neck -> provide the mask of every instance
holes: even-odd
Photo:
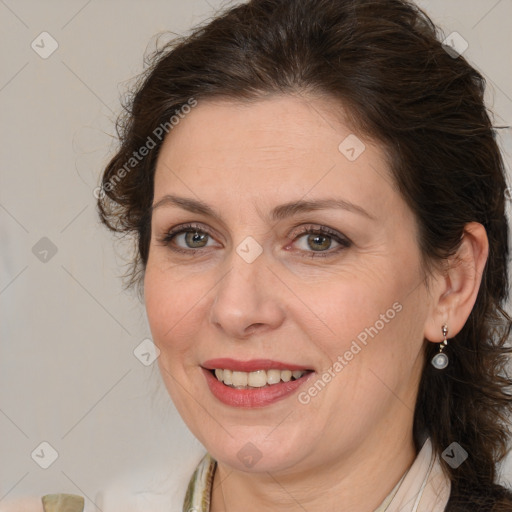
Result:
[[[363,445],[346,457],[335,459],[319,466],[292,473],[250,473],[234,470],[218,462],[214,478],[212,490],[211,512],[235,512],[241,510],[248,512],[274,512],[277,504],[282,512],[318,512],[328,510],[343,510],[343,512],[373,512],[384,500],[414,461],[416,455],[411,428],[407,437],[399,437],[395,431],[393,437],[381,436],[375,439],[366,439]]]

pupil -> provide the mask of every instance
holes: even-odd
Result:
[[[324,249],[329,248],[330,244],[328,240],[328,237],[321,235],[315,234],[317,235],[311,235],[308,240],[314,244],[317,244],[322,245],[322,244],[317,241],[322,239],[328,243],[324,243],[323,246],[319,248]]]
[[[206,237],[206,234],[201,234],[197,232],[190,232],[186,234],[188,239],[187,242],[190,242],[190,238],[191,240],[191,244],[196,244],[194,243],[199,242]]]

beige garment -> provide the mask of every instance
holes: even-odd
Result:
[[[433,451],[431,441],[428,437],[412,465],[406,473],[392,500],[386,508],[379,507],[375,512],[428,512],[443,512],[449,499],[451,488],[451,482],[443,473],[439,457]]]
[[[42,503],[45,512],[83,512],[84,506],[84,498],[79,495],[59,493],[61,494],[50,494],[42,497]]]
[[[427,438],[413,463],[383,502],[374,512],[444,512],[450,494],[451,484],[442,471],[439,459],[433,451],[431,441]],[[210,506],[211,490],[217,462],[207,453],[200,462],[190,479],[183,506],[183,512],[210,512]]]

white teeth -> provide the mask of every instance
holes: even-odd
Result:
[[[233,371],[232,376],[232,382],[233,386],[238,387],[242,387],[247,386],[248,380],[248,374],[245,372]]]
[[[281,379],[281,371],[279,370],[269,370],[265,373],[267,373],[267,383],[270,385],[279,383]]]
[[[232,377],[232,371],[227,369],[224,369],[223,372],[223,382],[227,385],[231,385],[233,384]]]
[[[262,387],[266,385],[267,384],[267,380],[266,371],[263,370],[259,370],[254,372],[250,372],[248,375],[248,386],[253,387]]]
[[[296,380],[303,376],[307,372],[300,370],[280,370],[276,369],[264,370],[259,370],[252,372],[233,371],[226,369],[215,369],[215,375],[218,380],[229,386],[240,389],[251,388],[259,388],[280,383],[281,381],[285,382],[289,382],[292,378]]]
[[[290,370],[284,370],[282,371],[281,372],[281,379],[285,382],[291,381],[292,373]]]

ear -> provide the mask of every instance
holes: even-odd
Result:
[[[462,329],[470,314],[476,300],[488,255],[488,238],[484,227],[481,223],[472,222],[465,225],[463,236],[458,251],[446,262],[444,271],[440,272],[432,279],[430,308],[425,325],[424,337],[433,342],[439,342],[443,340],[442,327],[445,323],[448,328],[447,338],[453,337]]]

